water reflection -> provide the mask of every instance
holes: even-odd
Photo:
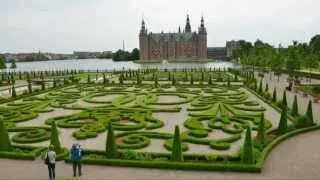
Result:
[[[17,69],[11,70],[13,69],[6,69],[6,71],[33,71],[56,70],[74,69],[81,70],[111,70],[132,69],[147,68],[170,69],[183,69],[188,68],[186,69],[197,68],[224,68],[234,67],[233,63],[224,61],[201,63],[162,63],[142,64],[138,64],[130,61],[126,61],[116,62],[111,60],[99,59],[82,59],[80,60],[61,60],[49,61],[27,62],[17,62]],[[7,67],[10,67],[10,64],[7,64]]]

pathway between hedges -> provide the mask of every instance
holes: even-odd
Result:
[[[281,144],[270,153],[266,161],[265,166],[261,174],[218,172],[181,171],[153,169],[135,168],[129,168],[113,167],[85,165],[83,169],[84,175],[80,179],[108,179],[112,180],[117,179],[131,180],[136,179],[142,180],[161,179],[169,180],[184,179],[182,180],[195,179],[201,180],[208,179],[255,179],[308,179],[320,177],[319,165],[320,157],[320,143],[319,139],[320,135],[320,131],[315,131],[313,132],[305,133],[289,139]],[[30,179],[34,180],[39,179],[47,179],[47,168],[40,159],[33,161],[11,160],[0,159],[0,179],[10,180],[11,179]],[[69,179],[72,170],[72,166],[60,161],[57,165],[57,171],[58,179]]]

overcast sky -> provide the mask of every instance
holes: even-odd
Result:
[[[65,53],[70,53],[74,50],[83,51],[93,51],[114,50],[122,48],[122,40],[124,40],[126,49],[130,50],[138,46],[138,36],[142,17],[144,17],[148,30],[154,32],[173,32],[178,30],[178,26],[184,26],[187,12],[190,16],[191,25],[193,32],[200,24],[200,19],[203,14],[208,34],[208,46],[225,46],[226,40],[241,39],[254,41],[258,38],[274,45],[282,44],[286,46],[294,40],[308,42],[311,37],[320,32],[320,0],[192,0],[115,0],[1,0],[0,13],[0,52],[28,52],[35,51]]]

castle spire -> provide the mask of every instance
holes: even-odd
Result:
[[[185,32],[191,32],[191,28],[190,23],[189,14],[187,14],[186,26],[185,27]]]
[[[198,30],[199,32],[199,34],[203,34],[206,35],[207,34],[206,29],[204,23],[204,19],[202,15],[201,20],[201,24]]]
[[[204,28],[204,20],[202,15],[201,20],[201,27]]]
[[[141,27],[140,31],[140,35],[148,33],[147,32],[145,25],[144,19],[142,19]]]

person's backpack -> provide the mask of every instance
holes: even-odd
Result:
[[[48,151],[45,156],[44,162],[47,166],[49,164],[49,160]]]

